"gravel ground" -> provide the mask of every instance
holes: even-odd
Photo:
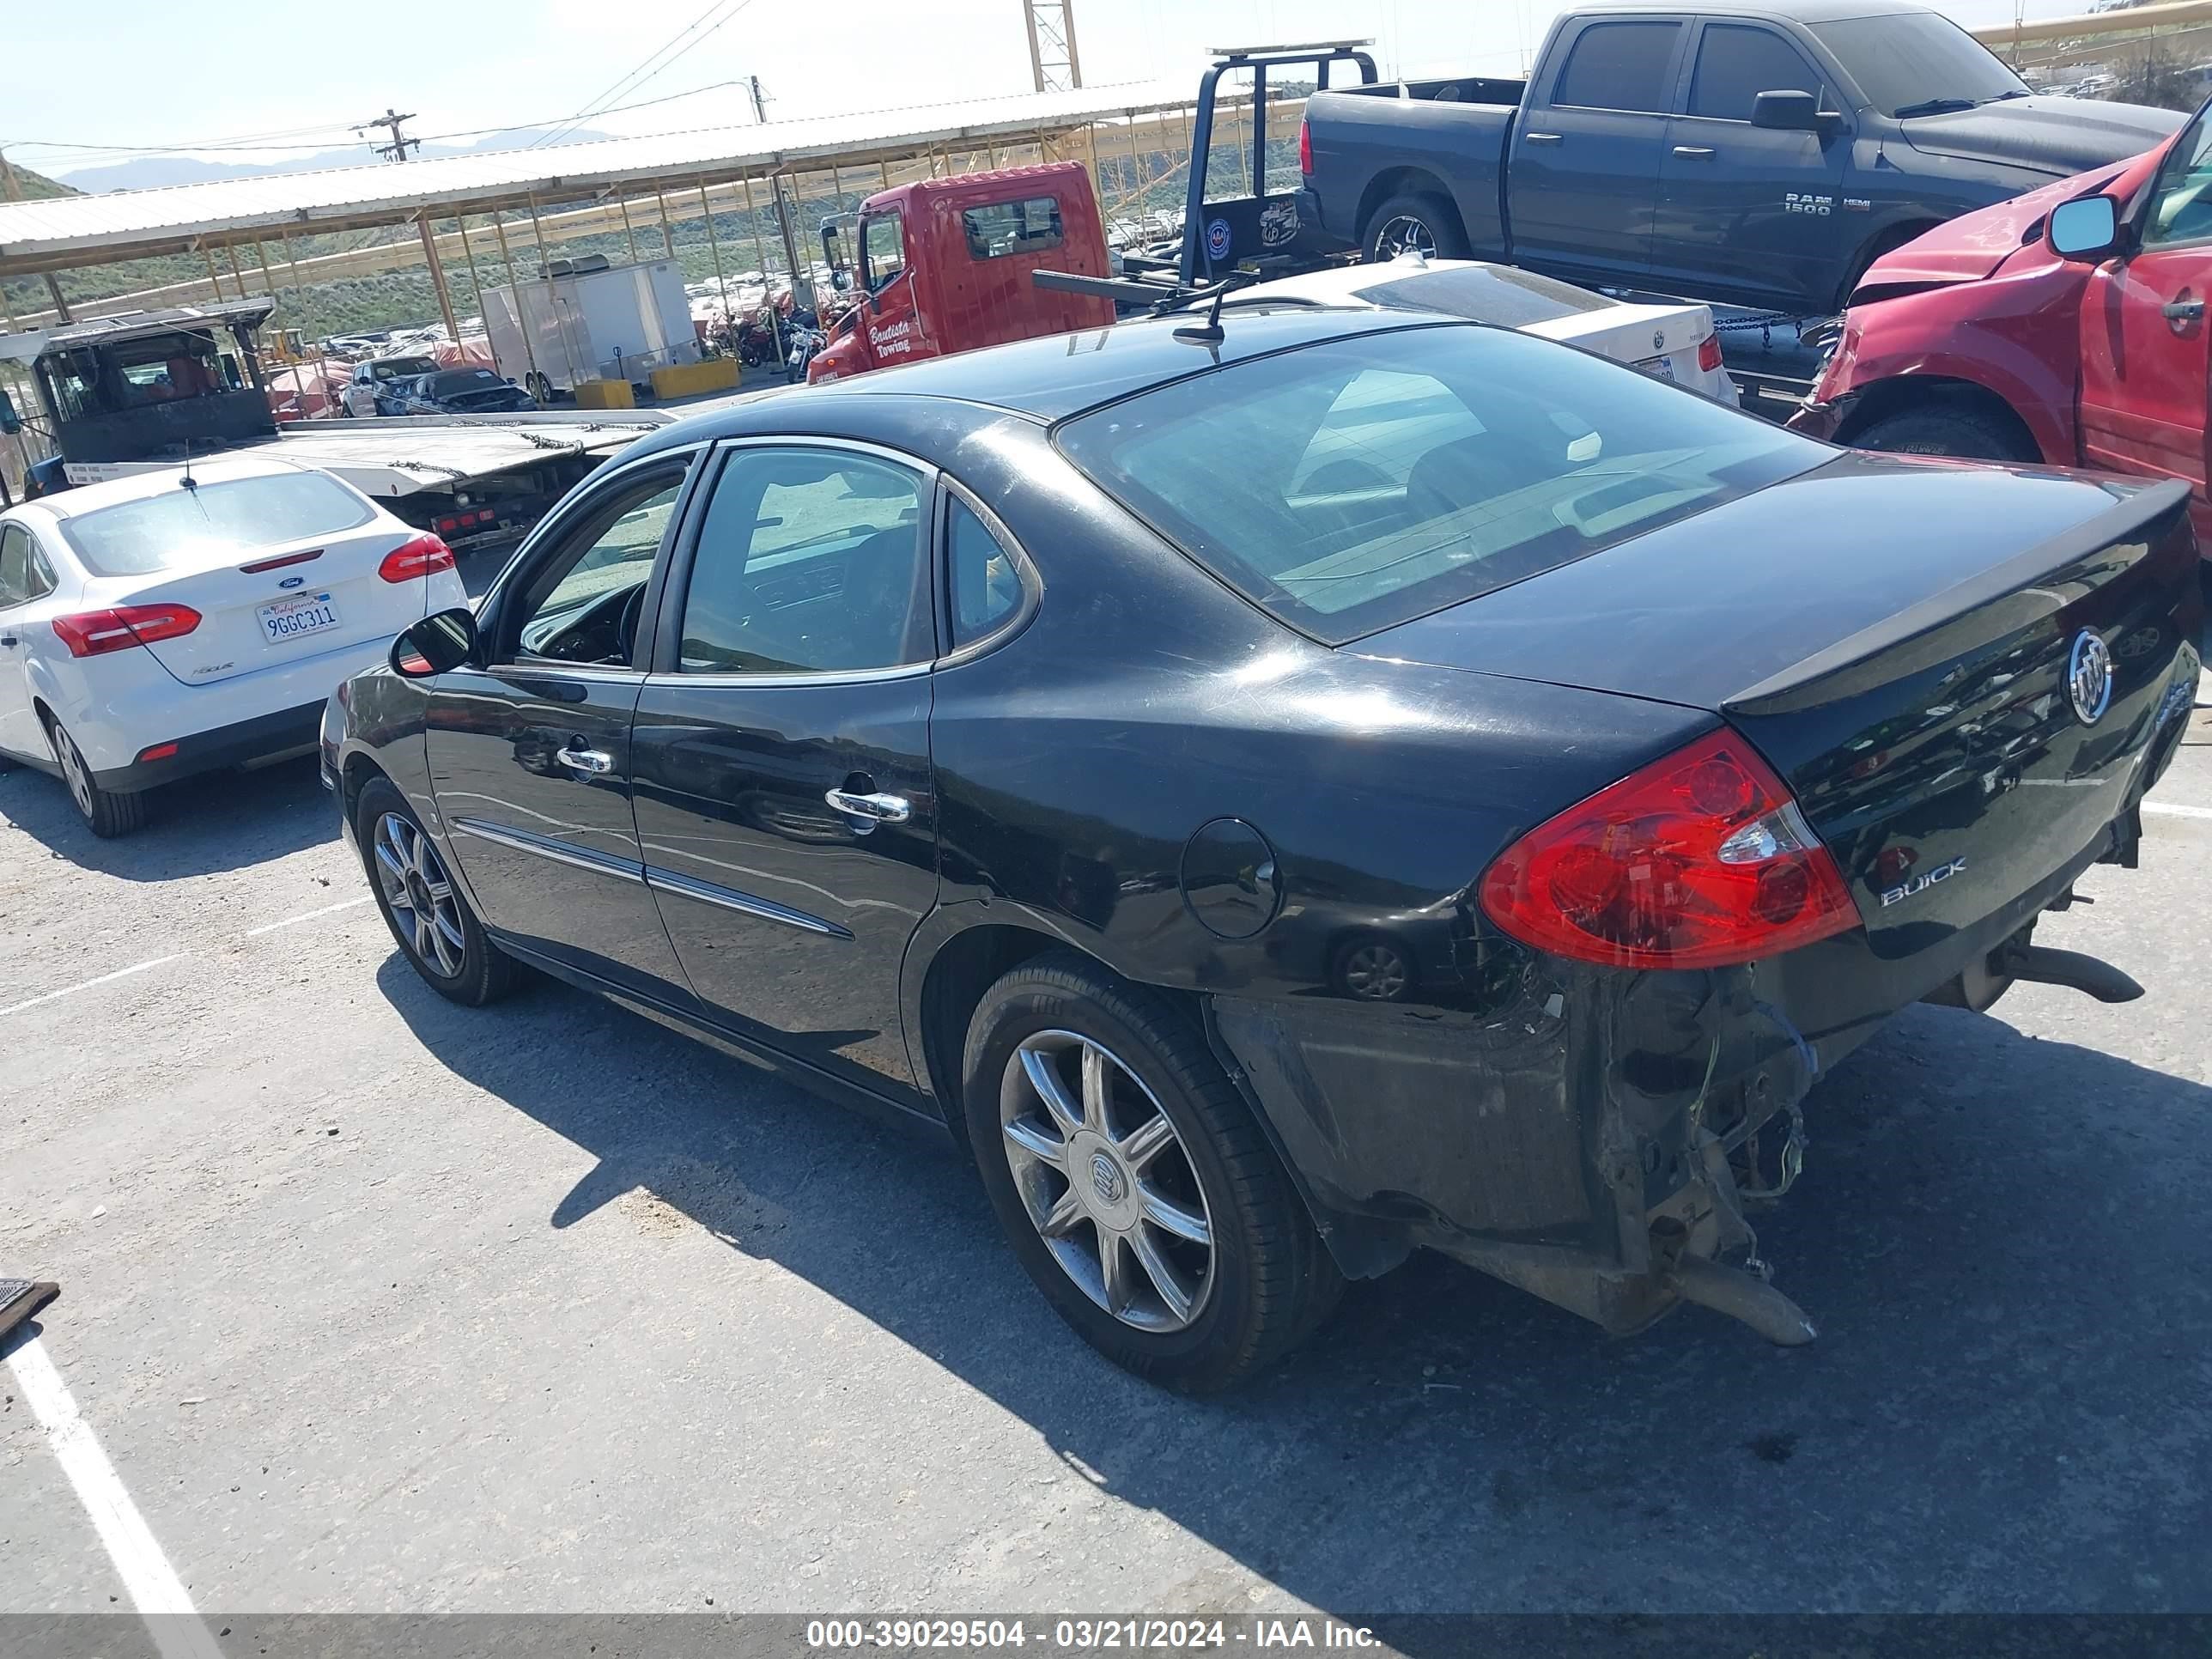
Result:
[[[1820,1342],[1787,1353],[1697,1310],[1627,1343],[1438,1259],[1362,1287],[1312,1348],[1236,1399],[1192,1404],[1109,1370],[1062,1328],[1019,1275],[969,1175],[931,1141],[877,1127],[595,1000],[548,984],[493,1011],[454,1009],[422,987],[393,950],[307,763],[165,790],[149,831],[118,844],[91,839],[52,780],[0,775],[1,1273],[60,1279],[41,1342],[196,1604],[233,1613],[872,1609],[966,1611],[2212,1610],[2212,1241],[2200,1198],[2212,1176],[2212,946],[2203,919],[2212,817],[2155,817],[2139,872],[2100,867],[2039,938],[2105,954],[2151,988],[2124,1008],[2027,986],[1987,1017],[1915,1008],[1814,1091],[1805,1178],[1760,1233],[1778,1280],[1822,1325]],[[130,1597],[10,1374],[0,1378],[0,1612],[128,1611]],[[2161,795],[2212,810],[2212,712]]]

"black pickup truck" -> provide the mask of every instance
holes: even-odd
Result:
[[[1307,100],[1298,200],[1304,246],[1360,247],[1370,259],[1417,246],[1435,253],[1504,260],[1583,283],[1641,288],[1803,314],[1835,311],[1872,258],[1953,216],[2150,148],[2181,125],[2182,116],[2156,108],[2039,94],[1960,27],[1922,6],[1890,0],[1709,0],[1673,5],[1634,1],[1578,8],[1558,17],[1527,81],[1468,77],[1319,91]]]

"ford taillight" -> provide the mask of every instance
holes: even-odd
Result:
[[[1480,881],[1481,908],[1500,929],[1527,945],[1562,957],[1621,968],[1705,969],[1777,955],[1860,925],[1859,915],[1832,857],[1814,835],[1783,782],[1738,735],[1723,729],[1646,766],[1528,832],[1495,860]]]
[[[378,573],[386,582],[397,583],[455,568],[454,553],[439,536],[426,533],[405,543],[385,556]]]
[[[178,603],[121,606],[53,617],[50,624],[74,658],[81,659],[123,650],[188,635],[197,629],[202,619],[200,612]]]

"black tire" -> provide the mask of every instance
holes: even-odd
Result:
[[[1287,1174],[1237,1091],[1192,1026],[1154,994],[1125,984],[1075,952],[1055,951],[1020,965],[987,991],[969,1025],[962,1073],[968,1136],[991,1202],[1023,1267],[1060,1315],[1105,1357],[1136,1374],[1194,1394],[1227,1389],[1272,1364],[1321,1327],[1340,1296],[1344,1285]],[[1174,1132],[1174,1144],[1125,1189],[1145,1195],[1166,1179],[1183,1182],[1182,1202],[1194,1198],[1210,1227],[1207,1276],[1179,1329],[1145,1329],[1111,1312],[1073,1277],[1042,1236],[1016,1176],[1002,1103],[1022,1087],[1018,1052],[1025,1040],[1068,1033],[1106,1050],[1149,1100],[1121,1098],[1141,1114],[1154,1104]],[[1063,1243],[1089,1238],[1096,1253],[1103,1234],[1095,1219],[1081,1219]],[[1078,1197],[1066,1176],[1062,1197]]]
[[[1437,258],[1465,258],[1470,250],[1457,213],[1449,200],[1431,193],[1407,193],[1385,199],[1370,216],[1363,233],[1363,258],[1369,263],[1381,263],[1396,256],[1408,242],[1419,246],[1419,237],[1401,234],[1400,228],[1417,228],[1426,234],[1427,244],[1421,251]]]
[[[462,1006],[482,1006],[507,996],[520,981],[520,964],[491,943],[443,862],[444,857],[400,791],[387,780],[378,776],[363,787],[355,809],[356,832],[373,896],[400,951],[423,981],[440,994]],[[378,838],[386,817],[402,820],[429,850],[426,866],[415,872],[427,878],[434,872],[442,874],[447,893],[420,915],[444,919],[460,937],[456,951],[448,931],[444,946],[418,943],[417,928],[402,919],[380,867]],[[441,948],[459,955],[458,963],[441,962],[437,954]],[[417,900],[434,890],[433,883],[415,894]],[[407,906],[410,916],[419,913],[412,899]],[[396,878],[412,892],[404,875]]]
[[[1910,410],[1881,418],[1854,434],[1850,441],[1856,447],[1871,450],[2005,462],[2035,463],[2042,457],[2002,419],[1978,410],[1936,406]]]
[[[144,827],[147,813],[144,793],[107,791],[97,783],[79,748],[58,720],[48,719],[47,734],[72,799],[94,836],[106,840],[131,834]]]

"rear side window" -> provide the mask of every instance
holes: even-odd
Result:
[[[1749,121],[1756,95],[1764,91],[1794,90],[1820,94],[1820,81],[1794,47],[1774,32],[1759,27],[1707,23],[1700,40],[1688,112],[1695,117]]]
[[[1555,105],[1632,112],[1660,112],[1668,108],[1668,75],[1682,24],[1675,21],[1596,23],[1585,28],[1576,40],[1553,93]]]
[[[955,648],[964,646],[985,635],[1018,608],[1022,597],[1021,579],[1013,560],[976,514],[954,495],[950,500],[948,562]]]
[[[325,474],[301,471],[169,488],[158,495],[70,516],[63,522],[64,534],[90,573],[101,577],[147,574],[196,563],[211,549],[242,550],[351,531],[370,521],[374,511],[365,500]]]
[[[16,525],[0,526],[0,608],[11,607],[26,602],[30,596],[29,562],[30,546],[27,533]]]
[[[1021,201],[994,204],[963,210],[963,230],[970,258],[980,261],[1017,254],[1039,252],[1060,246],[1064,237],[1060,203],[1055,197],[1042,197]]]
[[[734,450],[726,461],[700,532],[682,613],[679,667],[682,672],[772,674],[869,671],[926,662],[935,655],[933,612],[922,526],[921,479],[904,467],[854,452],[795,446]]]
[[[1194,559],[1280,621],[1327,643],[1340,644],[1567,563],[1826,462],[1831,452],[1811,441],[1577,350],[1499,328],[1451,325],[1403,329],[1258,357],[1169,384],[1069,421],[1055,434],[1062,452],[1097,483]]]

